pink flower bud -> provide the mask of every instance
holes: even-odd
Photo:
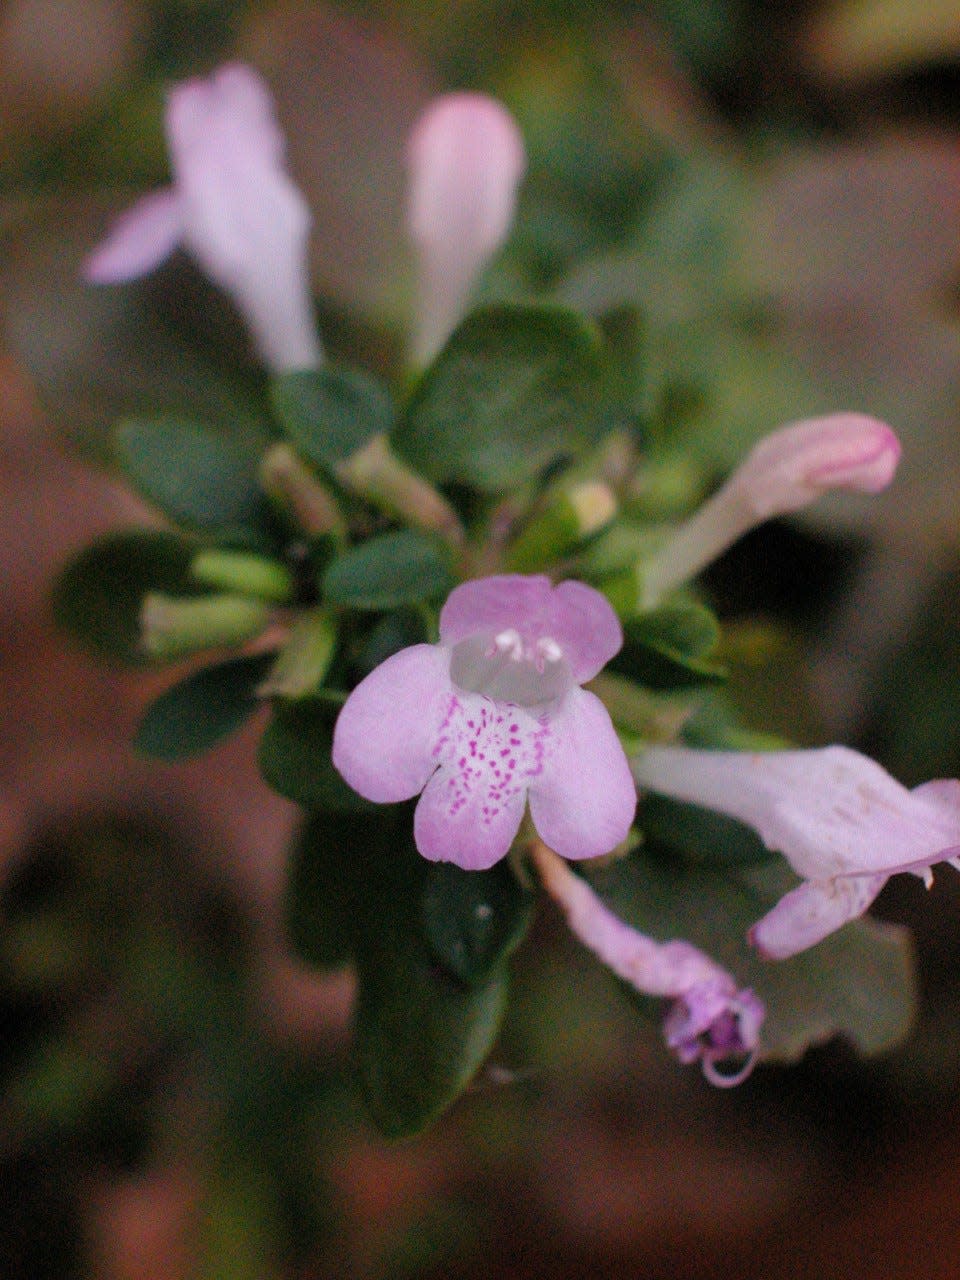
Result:
[[[730,478],[673,536],[643,570],[643,602],[652,606],[669,591],[690,579],[754,526],[768,519],[798,511],[832,489],[877,493],[893,480],[901,450],[898,438],[889,426],[870,416],[854,413],[840,413],[784,425],[760,441]]]
[[[419,296],[412,354],[416,364],[428,363],[460,319],[477,276],[504,241],[513,222],[517,188],[526,166],[525,151],[519,129],[508,111],[494,99],[478,93],[453,93],[434,100],[416,122],[408,143],[408,172],[407,229],[418,256]]]

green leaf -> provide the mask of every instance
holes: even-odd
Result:
[[[148,419],[130,418],[120,424],[115,437],[119,463],[142,495],[162,510],[173,521],[189,529],[235,537],[244,542],[261,543],[269,525],[270,509],[258,481],[256,456],[209,429],[191,421],[169,417]]]
[[[412,530],[400,530],[375,537],[349,550],[331,562],[322,578],[323,597],[327,603],[364,610],[385,610],[436,598],[450,592],[454,583],[446,550],[438,540],[427,534]]]
[[[282,429],[305,458],[327,472],[334,472],[337,466],[378,434],[388,434],[393,426],[394,410],[389,391],[384,384],[368,375],[351,370],[325,368],[317,370],[298,370],[275,377],[271,385],[271,402]]]
[[[417,853],[410,838],[410,810],[403,810],[403,825],[380,852],[377,872],[371,875],[363,912],[358,949],[358,994],[355,1016],[356,1050],[364,1094],[373,1119],[387,1136],[396,1137],[417,1133],[461,1093],[493,1046],[505,1005],[508,979],[502,965],[488,981],[467,987],[434,960],[423,934],[424,891],[428,864]]]
[[[426,937],[434,957],[462,981],[471,985],[488,981],[522,940],[529,926],[534,898],[532,893],[522,885],[505,859],[486,872],[465,871],[450,863],[434,863],[428,868],[423,901],[423,912]]]
[[[271,668],[273,654],[235,658],[202,668],[170,688],[151,704],[141,721],[134,740],[135,749],[142,754],[169,761],[184,759],[205,752],[238,730],[261,703],[256,691]]]
[[[671,689],[724,680],[727,673],[722,666],[707,659],[719,640],[720,632],[715,616],[705,607],[692,602],[665,606],[628,620],[624,626],[624,646],[609,664],[611,669],[655,689]]]
[[[317,812],[309,813],[293,847],[284,905],[284,913],[288,938],[296,954],[307,963],[323,968],[340,966],[353,958],[360,926],[361,907],[370,875],[371,850],[383,844],[382,828],[386,822],[393,828],[396,818],[392,810],[379,808],[364,814]]]
[[[56,621],[93,655],[133,666],[147,666],[151,661],[141,647],[140,613],[144,596],[150,591],[181,595],[197,594],[198,588],[188,574],[195,548],[173,533],[150,530],[129,530],[107,534],[83,550],[62,570],[54,585],[52,602]]]
[[[423,612],[409,606],[388,614],[377,620],[366,636],[353,665],[360,678],[366,675],[392,655],[404,648],[429,641],[429,636]]]
[[[770,851],[749,827],[723,814],[648,791],[642,798],[638,811],[637,824],[647,838],[676,854],[683,861],[720,868],[742,863],[766,862],[770,861]]]
[[[524,482],[555,461],[597,441],[604,429],[604,417],[598,404],[604,368],[599,334],[575,313],[560,308],[518,305],[489,307],[472,313],[458,328],[418,386],[393,438],[397,450],[434,482],[467,484],[489,493],[499,493]]]
[[[333,766],[331,758],[333,724],[339,708],[335,703],[316,697],[278,704],[259,744],[258,763],[266,782],[280,794],[306,808],[329,811],[369,810],[370,804],[350,788]]]
[[[794,1061],[809,1047],[839,1034],[847,1037],[865,1054],[883,1053],[907,1035],[914,1012],[916,992],[910,941],[905,930],[866,919],[852,922],[809,950],[785,961],[772,962],[761,959],[746,942],[747,931],[797,880],[780,859],[723,870],[675,862],[648,852],[614,862],[590,878],[595,888],[618,915],[658,940],[685,938],[727,967],[740,985],[751,987],[763,1000],[768,1011],[761,1038],[761,1053],[768,1059]]]

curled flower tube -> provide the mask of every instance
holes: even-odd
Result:
[[[250,329],[259,354],[274,372],[316,366],[322,359],[309,284],[307,249],[310,219],[305,200],[290,178],[284,165],[284,142],[267,88],[257,71],[238,63],[229,63],[205,79],[192,79],[173,86],[167,96],[164,120],[173,177],[172,185],[145,196],[117,218],[105,239],[85,262],[84,275],[93,283],[123,283],[153,270],[181,244],[210,278],[234,300]]]
[[[419,852],[427,859],[452,862],[468,870],[485,870],[509,852],[528,802],[532,821],[542,839],[564,858],[592,858],[609,852],[627,836],[635,811],[636,794],[627,759],[605,708],[595,695],[579,686],[596,675],[622,645],[621,625],[602,594],[579,582],[565,581],[554,587],[544,575],[499,575],[464,583],[452,591],[439,616],[440,643],[412,645],[387,659],[354,689],[338,716],[333,739],[333,763],[348,783],[365,798],[380,803],[407,800],[422,792],[415,814],[414,833]]]
[[[739,1084],[750,1072],[755,1063],[765,1008],[757,996],[749,989],[738,989],[734,977],[693,945],[681,939],[660,944],[623,922],[600,899],[589,885],[540,842],[534,842],[530,853],[546,891],[562,909],[573,934],[613,972],[643,994],[672,1000],[663,1028],[666,1043],[684,1065],[699,1060],[705,1076],[713,1085],[728,1086]],[[745,1060],[737,1071],[728,1074],[718,1069],[717,1064],[732,1058]]]
[[[513,221],[517,188],[526,167],[525,149],[519,129],[509,112],[498,101],[479,93],[450,93],[434,100],[416,122],[408,143],[407,231],[417,253],[418,297],[411,355],[415,365],[425,365],[432,359],[460,319],[475,278],[505,240]]]
[[[832,489],[877,493],[892,481],[900,458],[900,444],[892,428],[876,419],[857,413],[839,413],[792,423],[775,430],[759,442],[726,483],[681,526],[643,569],[643,601],[651,607],[671,590],[689,580],[750,529],[771,518],[796,512]]]
[[[834,746],[820,749],[759,753],[717,752],[671,748],[651,748],[631,763],[640,786],[732,816],[754,829],[769,848],[781,852],[804,882],[786,894],[750,931],[750,938],[764,956],[780,960],[806,949],[866,911],[891,875],[905,871],[922,877],[929,886],[932,866],[945,862],[960,870],[960,781],[936,780],[908,790],[874,761],[849,748]]]

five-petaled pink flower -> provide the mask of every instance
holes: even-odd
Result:
[[[529,800],[531,819],[544,842],[566,859],[603,856],[626,838],[635,812],[636,792],[627,761],[606,709],[596,696],[578,686],[595,676],[622,645],[622,631],[612,607],[600,593],[580,582],[566,581],[554,587],[545,576],[501,575],[465,582],[451,593],[439,616],[440,644],[418,644],[393,655],[366,677],[351,694],[338,717],[333,740],[333,763],[356,792],[375,802],[397,802],[423,793],[415,811],[414,833],[419,852],[431,860],[449,861],[471,871],[489,868],[509,851]]]

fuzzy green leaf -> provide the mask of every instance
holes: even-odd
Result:
[[[280,794],[308,809],[329,811],[360,810],[370,808],[369,803],[353,791],[334,768],[331,757],[333,725],[339,708],[336,703],[319,697],[310,697],[291,702],[279,702],[259,744],[258,763],[266,782]]]
[[[128,530],[107,534],[80,552],[61,572],[54,585],[52,602],[56,622],[94,656],[132,666],[150,665],[151,660],[141,646],[140,615],[144,596],[150,591],[180,596],[196,594],[199,589],[188,574],[195,547],[175,534],[153,530]]]
[[[532,893],[522,886],[506,860],[483,872],[465,871],[451,863],[432,863],[427,874],[423,902],[424,926],[427,940],[435,958],[463,982],[472,985],[488,981],[522,940],[530,923],[533,901]]]
[[[270,520],[268,503],[258,481],[256,456],[217,433],[192,421],[173,418],[129,418],[118,427],[116,437],[117,458],[128,477],[142,495],[176,523],[198,532],[215,532],[248,544],[262,542]]]
[[[475,311],[461,324],[422,379],[393,438],[396,450],[436,483],[463,483],[494,494],[520,484],[557,460],[595,442],[602,435],[605,420],[598,403],[605,368],[599,334],[575,313],[554,307],[502,305]]]
[[[726,677],[725,669],[708,658],[718,642],[720,633],[715,616],[707,607],[692,602],[665,606],[628,620],[624,626],[624,646],[610,663],[610,669],[655,689],[671,689],[721,681]]]
[[[380,611],[437,598],[449,592],[454,584],[447,553],[437,539],[415,530],[401,530],[378,536],[352,548],[331,562],[322,577],[323,599],[330,604],[359,609]]]
[[[184,759],[203,753],[237,731],[261,703],[256,691],[272,666],[273,656],[269,654],[236,658],[202,668],[168,689],[153,702],[140,722],[134,742],[135,749],[141,754],[169,761]]]
[[[271,384],[271,399],[275,413],[284,432],[305,458],[327,472],[333,472],[337,466],[378,434],[388,434],[392,427],[394,418],[393,404],[387,387],[368,375],[350,370],[325,368],[316,370],[298,370],[276,377]]]

